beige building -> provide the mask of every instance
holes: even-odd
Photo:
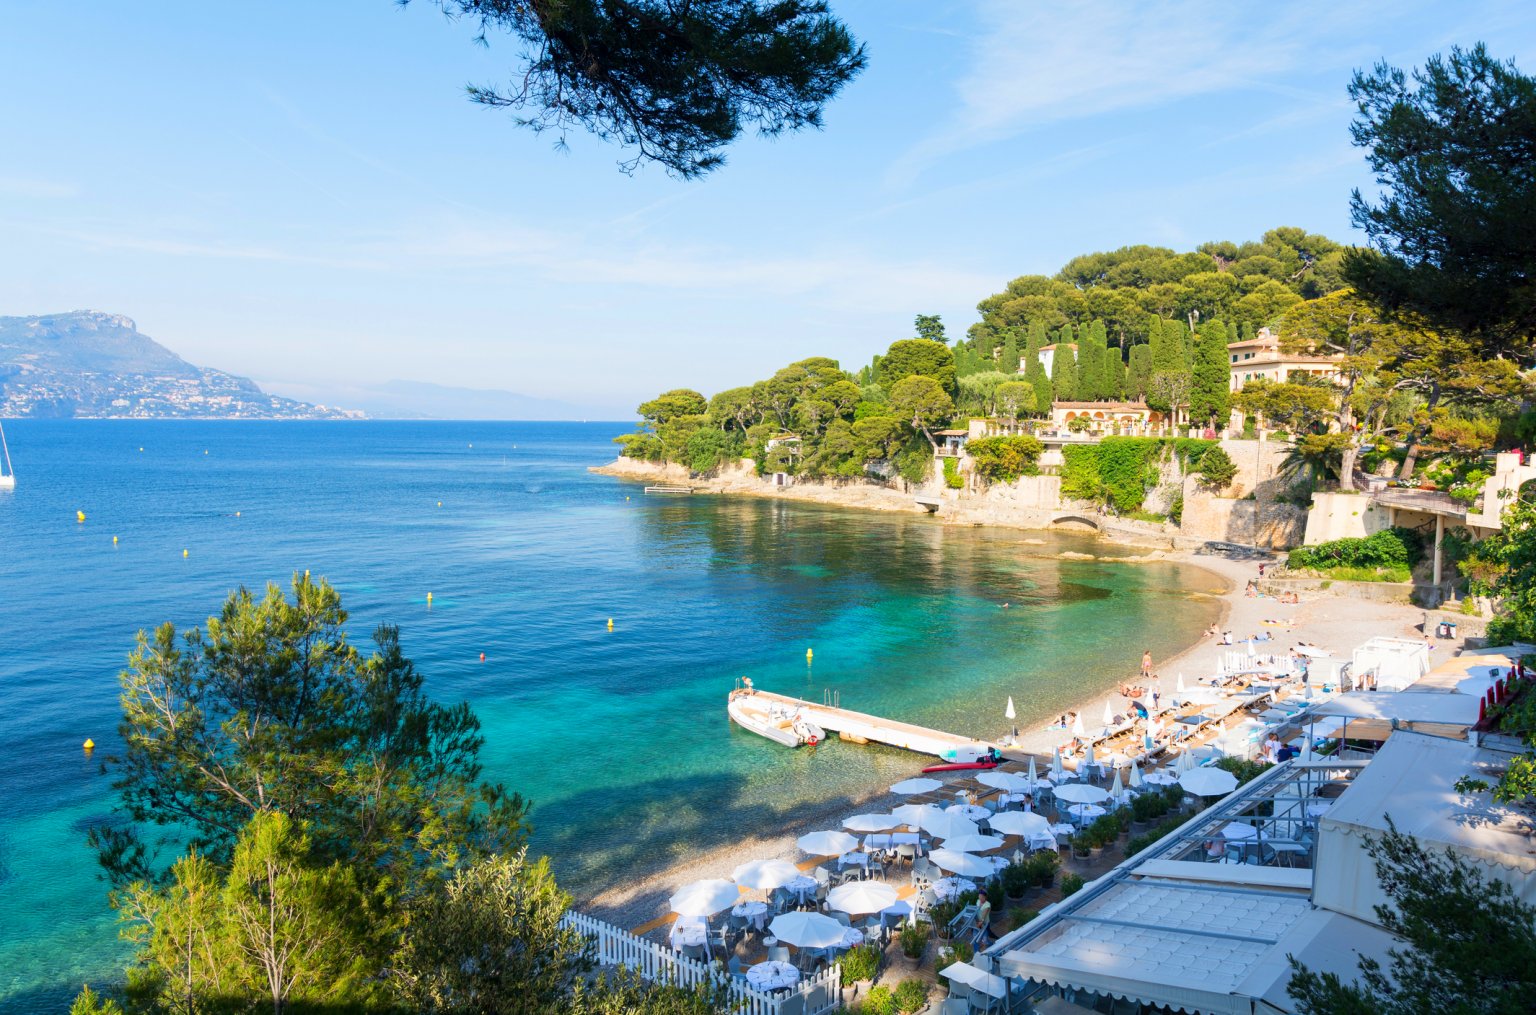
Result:
[[[1151,408],[1142,402],[1097,402],[1057,401],[1052,404],[1050,427],[1060,431],[1068,431],[1073,420],[1086,419],[1088,423],[1086,433],[1098,436],[1113,435],[1163,435],[1172,427],[1187,425],[1187,410],[1181,407],[1172,416]]]
[[[1274,382],[1283,382],[1295,374],[1307,374],[1332,380],[1338,377],[1337,363],[1342,359],[1342,355],[1314,356],[1287,353],[1282,350],[1279,336],[1264,327],[1252,340],[1229,343],[1228,348],[1231,365],[1231,391],[1241,391],[1248,381],[1262,379]]]
[[[1054,360],[1057,350],[1061,347],[1056,344],[1052,344],[1041,347],[1038,358],[1047,376],[1051,376]],[[1077,347],[1076,343],[1069,343],[1064,347],[1071,350],[1071,354],[1075,359]],[[1027,368],[1021,357],[1019,372],[1024,373]]]

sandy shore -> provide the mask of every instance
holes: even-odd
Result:
[[[1422,637],[1423,611],[1416,607],[1325,597],[1287,606],[1269,598],[1245,596],[1246,581],[1257,576],[1257,563],[1171,552],[1163,558],[1203,569],[1212,579],[1208,591],[1223,601],[1221,627],[1238,639],[1266,630],[1274,634],[1273,648],[1281,654],[1300,641],[1311,642],[1346,660],[1354,648],[1371,636]],[[779,824],[730,846],[700,852],[650,876],[602,891],[577,902],[581,910],[630,930],[651,926],[666,916],[666,899],[681,885],[700,878],[728,878],[735,866],[750,860],[777,858],[799,863],[805,859],[793,840],[808,831],[839,826],[842,818],[857,812],[888,810],[908,800],[887,791],[875,791],[851,805],[846,801],[824,808],[805,808],[790,824]],[[1235,650],[1207,637],[1173,657],[1155,662],[1165,691],[1172,691],[1178,673],[1190,681],[1215,674],[1223,652]],[[1016,759],[1026,752],[1045,757],[1065,738],[1061,731],[1022,729],[1018,748],[1007,753]],[[1095,726],[1107,701],[1117,713],[1126,710],[1126,699],[1114,693],[1102,693],[1078,706],[1088,726]],[[938,792],[950,796],[962,786],[974,786],[968,773],[957,773],[943,780],[954,785]],[[1454,652],[1456,646],[1441,641],[1432,654],[1437,661]],[[1115,671],[1134,670],[1141,653],[1133,646],[1126,646],[1133,657]],[[1292,621],[1291,629],[1263,625],[1264,620]],[[928,762],[915,754],[912,759],[913,776]]]

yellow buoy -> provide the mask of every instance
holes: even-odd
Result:
[[[119,541],[118,537],[115,534],[112,538],[112,542],[114,546],[117,545]]]
[[[241,517],[241,511],[237,510],[235,514],[236,518]]]
[[[614,628],[614,622],[610,617],[607,621],[607,629],[611,632]]]
[[[426,596],[426,599],[429,607],[433,600],[433,594],[429,591]]]
[[[189,556],[189,552],[186,548],[183,551],[183,557],[186,558]]]
[[[813,659],[813,652],[811,648],[808,648],[806,652],[806,658],[809,663]]]
[[[83,511],[77,510],[77,523],[84,523],[86,520],[86,516]]]
[[[93,739],[87,738],[83,744],[83,749],[87,752],[94,750],[95,745]]]
[[[442,506],[442,502],[438,500],[437,505],[440,509]]]

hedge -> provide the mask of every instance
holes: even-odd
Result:
[[[1351,537],[1311,546],[1298,547],[1290,552],[1287,563],[1293,569],[1329,570],[1335,568],[1396,569],[1408,569],[1417,564],[1422,557],[1423,549],[1420,537],[1412,530],[1400,526],[1382,530],[1364,539]]]

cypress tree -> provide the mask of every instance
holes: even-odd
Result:
[[[1142,400],[1146,399],[1152,370],[1152,349],[1150,345],[1141,344],[1131,347],[1127,376],[1127,388],[1129,396]]]
[[[1252,322],[1243,322],[1239,329],[1239,341],[1252,341],[1255,337],[1255,331]]]
[[[1029,357],[1038,357],[1040,349],[1048,343],[1047,331],[1043,323],[1036,321],[1030,325],[1027,335],[1023,354],[1024,358],[1023,362],[1027,369]]]
[[[1037,410],[1048,415],[1053,398],[1053,388],[1051,382],[1037,356],[1026,367],[1025,380],[1035,388]]]
[[[1227,350],[1228,334],[1225,324],[1218,319],[1200,325],[1197,339],[1190,397],[1190,417],[1192,422],[1223,428],[1228,420],[1230,408],[1230,357]]]
[[[1091,327],[1084,324],[1079,330],[1077,341],[1075,382],[1074,387],[1076,400],[1091,401],[1098,399],[1098,385],[1100,377],[1100,360],[1099,353]]]
[[[1055,351],[1052,362],[1051,381],[1056,400],[1065,401],[1079,400],[1076,354],[1073,348],[1073,331],[1069,324],[1058,332]]]
[[[1111,400],[1115,398],[1118,387],[1119,366],[1116,357],[1116,351],[1109,348],[1106,324],[1101,318],[1092,323],[1090,330],[1094,347],[1095,367],[1094,391],[1097,400]]]
[[[1016,329],[1010,329],[1002,347],[1001,358],[996,368],[1003,373],[1011,375],[1017,372],[1020,359]]]

